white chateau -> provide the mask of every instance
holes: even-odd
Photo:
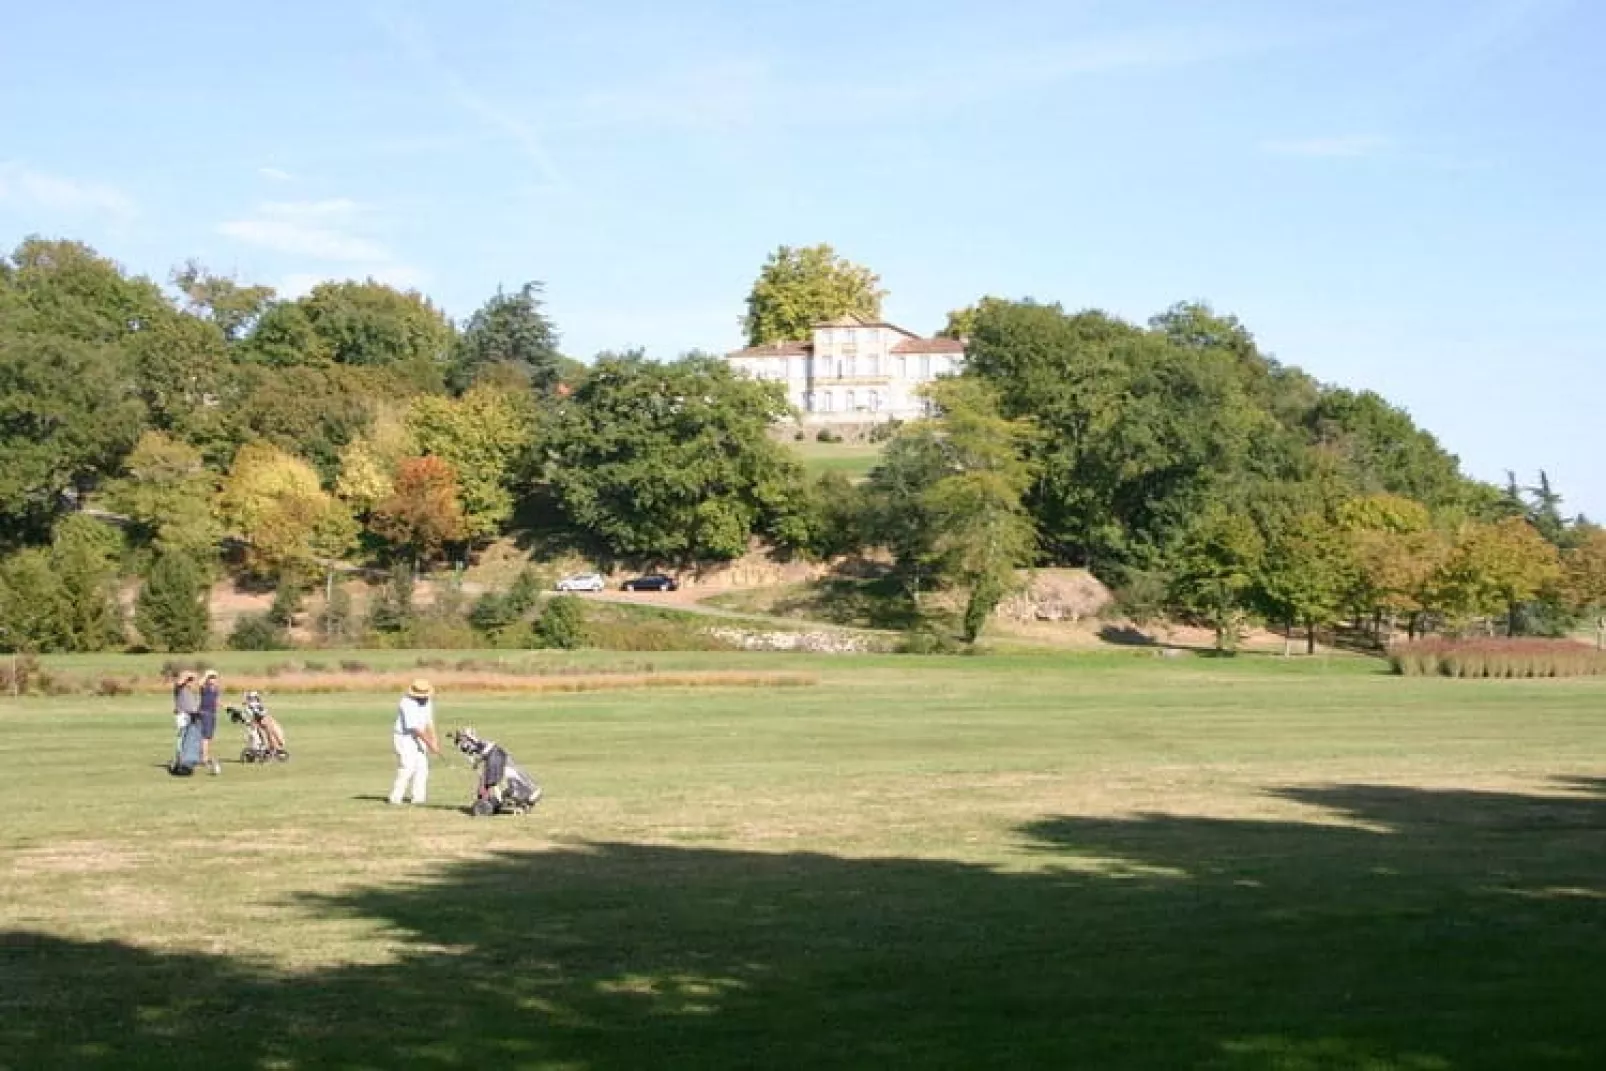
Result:
[[[936,377],[961,372],[964,360],[964,342],[952,339],[923,337],[893,324],[847,316],[813,326],[811,341],[778,343],[744,349],[725,355],[732,366],[762,380],[785,383],[788,399],[810,425],[859,424],[916,418],[926,413],[926,403],[915,390]]]

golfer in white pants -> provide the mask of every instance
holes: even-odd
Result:
[[[428,681],[415,680],[400,702],[393,732],[393,746],[398,758],[398,769],[389,798],[389,804],[400,805],[409,794],[414,805],[426,803],[429,768],[429,754],[440,755],[433,719],[432,688]]]

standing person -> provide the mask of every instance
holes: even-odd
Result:
[[[398,769],[388,800],[391,805],[400,805],[411,791],[412,804],[421,805],[426,802],[430,754],[440,755],[433,717],[432,688],[427,680],[414,681],[399,703],[398,713],[393,729],[393,746],[398,759]]]
[[[203,676],[200,692],[198,715],[201,725],[202,749],[201,754],[202,764],[208,767],[212,775],[216,776],[221,773],[221,765],[212,755],[211,746],[216,727],[221,694],[219,675],[216,670],[208,669]]]
[[[192,671],[185,671],[176,681],[173,690],[173,711],[177,730],[174,756],[170,769],[175,773],[191,773],[200,753],[195,747],[194,735],[200,727],[190,728],[198,715],[200,704],[200,695],[196,685],[196,674]]]

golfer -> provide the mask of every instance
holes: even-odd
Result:
[[[432,688],[427,680],[414,681],[401,700],[393,730],[393,745],[398,761],[398,770],[388,799],[391,805],[400,805],[410,795],[412,804],[421,805],[426,802],[430,754],[440,755],[433,717]]]
[[[215,734],[221,697],[221,688],[218,671],[209,668],[203,675],[199,698],[197,716],[200,722],[202,741],[202,763],[213,776],[221,774],[221,766],[212,753],[212,741]]]

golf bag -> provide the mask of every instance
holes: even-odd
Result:
[[[475,816],[528,813],[542,796],[542,789],[531,776],[515,763],[507,751],[493,741],[482,740],[471,727],[453,731],[450,737],[459,750],[467,756],[479,774],[475,798],[470,809]]]
[[[242,725],[244,746],[239,760],[245,764],[263,763],[271,761],[286,762],[289,758],[282,726],[268,713],[259,692],[247,692],[245,708],[227,707],[231,723]]]
[[[176,716],[177,722],[177,732],[174,755],[168,767],[170,773],[176,776],[190,776],[201,763],[202,747],[202,732],[199,718],[181,714]]]

